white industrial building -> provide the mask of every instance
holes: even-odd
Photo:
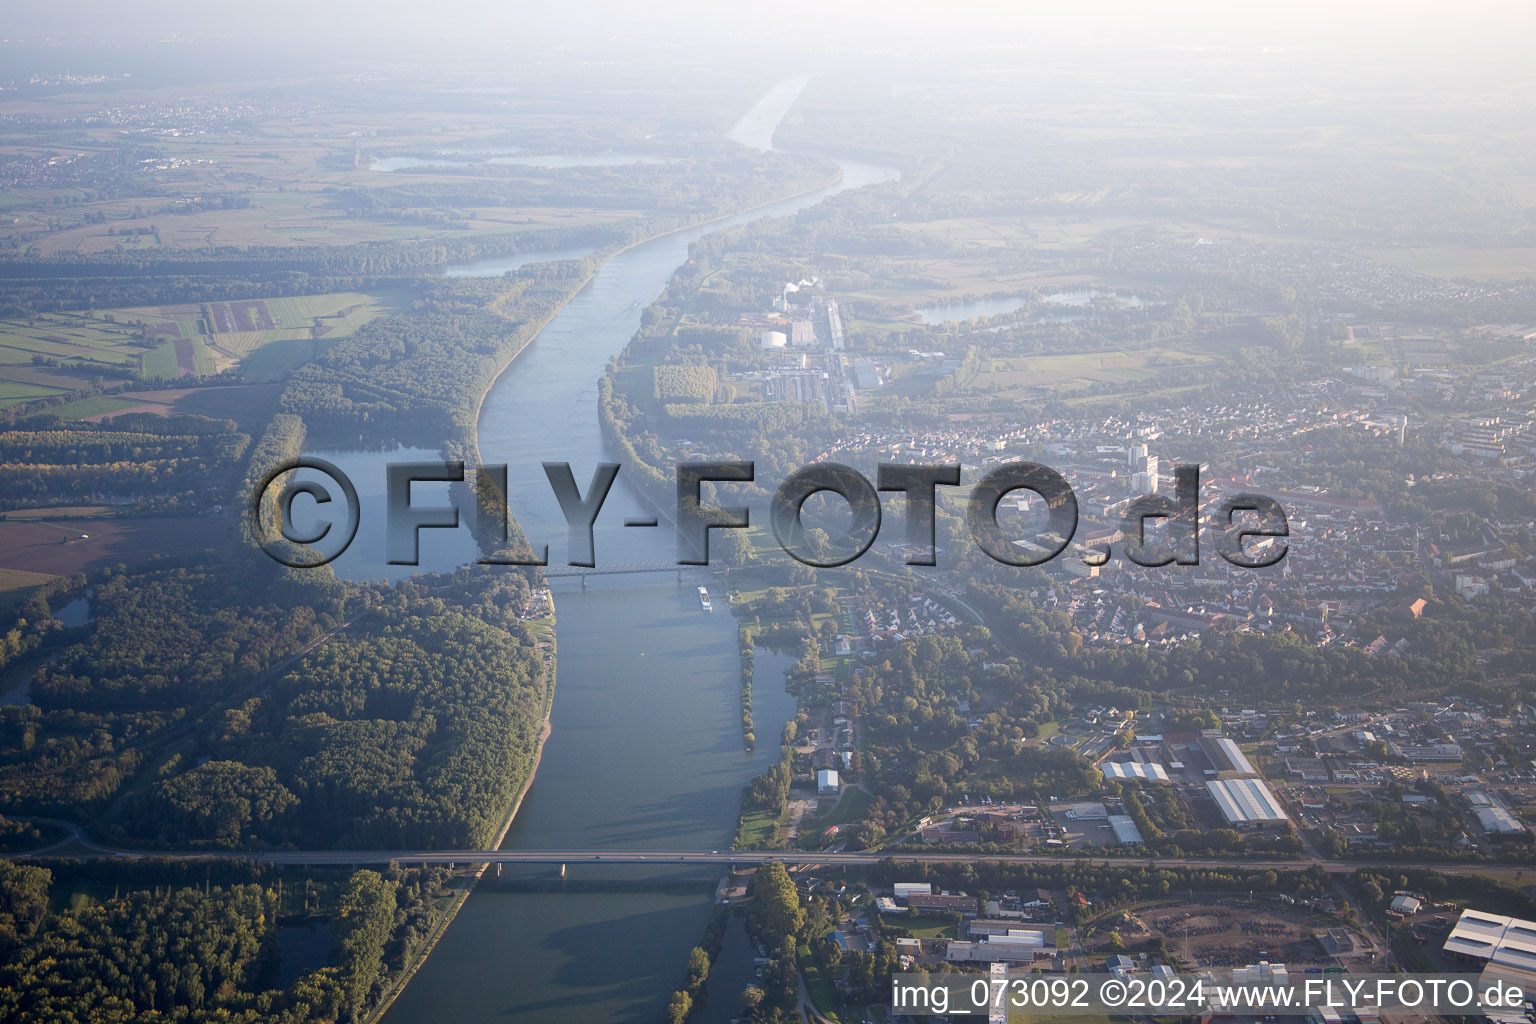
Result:
[[[1536,922],[1486,913],[1469,909],[1464,911],[1444,943],[1444,952],[1451,957],[1482,963],[1484,967],[1483,981],[1501,979],[1513,984],[1536,985]]]
[[[1105,820],[1108,816],[1108,810],[1102,802],[1093,802],[1082,802],[1070,804],[1066,810],[1066,817],[1070,820]]]
[[[944,957],[950,962],[1029,963],[1038,958],[1049,956],[1055,948],[1048,949],[1043,945],[1042,936],[1037,932],[988,936],[982,941],[955,940],[950,942]]]
[[[828,769],[823,769],[818,771],[816,775],[818,795],[837,795],[840,790],[840,779],[839,774],[836,770]]]
[[[1487,792],[1479,791],[1470,791],[1465,796],[1469,809],[1478,822],[1480,830],[1486,834],[1501,835],[1514,835],[1524,833],[1526,829],[1522,822],[1498,799]]]
[[[845,347],[845,339],[837,301],[829,298],[826,303],[826,311],[828,320],[830,337],[830,346],[835,351],[842,351]]]
[[[1144,843],[1144,839],[1133,819],[1128,815],[1109,815],[1108,821],[1118,842],[1123,845],[1139,845]]]
[[[1232,969],[1232,985],[1237,986],[1285,986],[1288,982],[1289,971],[1284,963],[1273,963],[1262,959],[1258,963]]]
[[[973,941],[992,936],[1012,936],[1034,935],[1036,944],[1054,946],[1056,941],[1056,930],[1054,925],[1042,924],[1025,924],[1018,920],[1000,919],[973,919],[967,923],[968,938]]]
[[[1242,778],[1208,781],[1206,787],[1226,822],[1235,828],[1282,824],[1288,821],[1288,816],[1268,785],[1260,779]]]
[[[1259,774],[1237,743],[1229,738],[1212,736],[1200,738],[1199,747],[1211,764],[1211,770],[1222,776],[1255,776]]]
[[[899,900],[904,900],[915,894],[932,895],[932,884],[926,883],[896,882],[894,886],[894,897]]]
[[[1172,782],[1162,764],[1150,762],[1104,762],[1100,767],[1106,780],[1147,782],[1168,784]]]

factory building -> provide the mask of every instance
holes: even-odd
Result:
[[[1280,825],[1288,822],[1288,816],[1268,785],[1260,779],[1241,778],[1208,781],[1205,786],[1228,825],[1238,829]]]
[[[1204,736],[1199,741],[1198,746],[1210,765],[1210,771],[1215,773],[1217,778],[1255,777],[1259,774],[1251,762],[1241,749],[1233,740],[1223,737]]]
[[[1160,764],[1152,762],[1105,762],[1099,766],[1106,780],[1146,782],[1166,784],[1172,782],[1165,768]]]
[[[1123,845],[1140,845],[1144,843],[1144,839],[1133,819],[1128,815],[1109,815],[1108,822],[1115,835],[1117,842]]]

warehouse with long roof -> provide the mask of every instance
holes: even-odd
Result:
[[[1255,776],[1259,774],[1251,762],[1235,741],[1226,737],[1205,736],[1199,740],[1198,747],[1209,762],[1212,770],[1221,778],[1244,776]]]
[[[1536,986],[1536,922],[1466,909],[1447,937],[1442,949],[1448,958],[1483,965],[1478,987],[1486,988],[1495,981],[1517,986],[1529,994]],[[1523,1009],[1506,1017],[1489,1015],[1494,1020],[1528,1020]]]
[[[1269,786],[1261,779],[1242,778],[1208,781],[1205,786],[1226,822],[1234,828],[1247,828],[1278,825],[1288,822],[1288,816]]]
[[[1106,780],[1150,782],[1155,783],[1171,783],[1170,779],[1163,765],[1153,762],[1121,762],[1105,761],[1100,766]]]

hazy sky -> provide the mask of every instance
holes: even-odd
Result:
[[[330,42],[386,39],[400,46],[427,38],[515,50],[519,43],[593,40],[696,44],[711,41],[751,46],[857,50],[975,42],[1037,45],[1057,40],[1066,46],[1164,45],[1328,48],[1351,44],[1369,52],[1516,51],[1536,39],[1536,4],[1529,0],[1089,0],[960,0],[796,0],[748,4],[726,0],[506,0],[274,0],[243,4],[180,0],[72,0],[50,4],[24,4],[11,0],[0,33],[12,39],[90,34],[129,40],[221,34],[273,41]]]

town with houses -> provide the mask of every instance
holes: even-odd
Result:
[[[1031,460],[1058,470],[1073,488],[1081,515],[1071,548],[1046,566],[1065,588],[1043,598],[1066,613],[1091,644],[1179,645],[1216,629],[1293,630],[1317,645],[1357,645],[1372,654],[1404,652],[1405,640],[1391,631],[1363,631],[1358,621],[1387,604],[1395,618],[1417,618],[1423,605],[1398,596],[1405,587],[1422,582],[1471,602],[1496,590],[1536,609],[1536,517],[1495,516],[1470,535],[1443,536],[1442,524],[1395,513],[1374,498],[1335,492],[1310,482],[1309,454],[1327,433],[1386,452],[1422,443],[1494,485],[1528,488],[1536,463],[1536,353],[1485,370],[1439,363],[1425,355],[1447,347],[1420,337],[1407,375],[1386,364],[1357,367],[1274,393],[1236,395],[1221,404],[1101,418],[1050,416],[1031,422],[959,421],[945,430],[854,429],[807,460],[841,462],[872,471],[874,463],[959,464],[963,488],[1005,463]],[[1200,516],[1210,524],[1222,499],[1242,493],[1261,493],[1279,502],[1287,516],[1286,556],[1272,572],[1235,569],[1211,554],[1194,571],[1170,573],[1111,556],[1127,537],[1125,514],[1139,496],[1173,493],[1173,470],[1182,465],[1200,468]],[[849,355],[836,298],[817,297],[807,306],[780,302],[771,314],[741,316],[775,364],[742,376],[765,403],[812,403],[839,414],[857,414],[861,395],[880,394],[891,374],[891,361]],[[904,358],[939,377],[955,374],[959,360],[913,349]],[[1390,324],[1348,326],[1348,335],[1387,339],[1401,348],[1415,343]],[[1494,325],[1478,330],[1536,346],[1536,325]],[[900,624],[868,622],[871,634],[901,632],[932,617],[912,608]],[[906,553],[894,530],[881,535],[881,545],[895,557]],[[1024,516],[1032,509],[1028,491],[1006,498]],[[1431,476],[1407,481],[1405,495],[1440,482]],[[1281,542],[1259,539],[1248,547],[1257,556]],[[816,280],[786,285],[784,299]]]

